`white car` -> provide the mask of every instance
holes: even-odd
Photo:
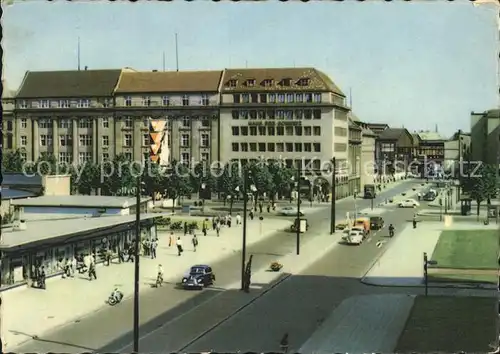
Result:
[[[297,216],[297,208],[289,206],[288,206],[280,209],[278,213],[281,215],[286,216]],[[301,211],[299,212],[300,216],[304,216],[304,213]]]
[[[414,208],[419,206],[420,205],[416,200],[412,199],[406,199],[398,204],[399,207],[402,208]]]
[[[362,231],[356,230],[350,229],[352,230],[344,230],[342,238],[343,241],[348,244],[359,245],[363,242],[364,237],[364,233]]]

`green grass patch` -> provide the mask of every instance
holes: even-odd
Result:
[[[497,284],[498,280],[496,276],[492,275],[462,274],[456,273],[458,274],[437,274],[428,276],[428,282],[449,283],[470,283],[474,284],[476,283]]]
[[[441,268],[470,269],[496,269],[498,268],[499,232],[496,230],[448,230],[442,232],[431,258],[439,263],[432,267]]]
[[[496,321],[498,315],[496,309],[496,298],[484,297],[420,296],[416,299],[405,326],[399,338],[398,343],[394,351],[400,353],[414,352],[418,353],[445,352],[451,353],[468,352],[484,353],[490,351],[489,344],[495,340],[496,335]]]

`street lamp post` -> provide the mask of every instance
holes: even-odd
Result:
[[[334,156],[332,159],[332,181],[331,202],[331,223],[330,234],[333,235],[335,231],[335,222],[336,224],[335,215],[335,209],[336,189],[336,159]]]
[[[133,343],[134,349],[134,353],[139,353],[139,289],[140,269],[139,265],[140,259],[139,254],[140,240],[140,227],[141,197],[141,191],[144,186],[144,182],[142,182],[141,176],[137,176],[136,195],[136,209],[135,232],[135,258],[134,281],[134,303],[133,326],[133,335],[134,339]]]
[[[297,217],[296,238],[296,254],[299,255],[300,253],[300,224],[301,226],[300,209],[301,200],[300,191],[301,170],[301,165],[299,164],[297,171],[297,192],[298,196],[297,197]]]
[[[247,225],[247,219],[248,197],[248,177],[249,179],[248,169],[245,168],[244,172],[243,181],[243,226],[242,249],[241,272],[241,290],[246,291],[248,290],[246,285],[246,247]],[[255,185],[250,185],[250,189],[254,194],[256,191]],[[239,189],[237,186],[237,192]]]
[[[205,202],[205,194],[206,184],[204,183],[202,183],[200,187],[201,191],[201,203],[202,211],[204,210]]]
[[[423,253],[423,258],[424,276],[425,296],[428,296],[428,265],[437,265],[437,261],[433,260],[428,260],[428,257],[426,252]]]

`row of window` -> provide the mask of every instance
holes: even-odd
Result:
[[[307,168],[308,169],[318,170],[323,169],[329,169],[320,159],[285,159],[284,161],[286,166],[289,168],[295,167],[296,168],[301,167],[301,169]],[[232,159],[232,162],[236,164],[237,162],[243,166],[247,165],[249,163],[256,163],[260,160],[256,159]],[[271,159],[268,160],[271,162]]]
[[[71,146],[73,142],[73,139],[71,135],[59,135],[59,146]],[[40,135],[40,146],[53,146],[53,135]],[[92,146],[92,135],[79,135],[79,146]],[[201,134],[200,139],[200,146],[207,148],[210,146],[210,139],[209,134]],[[189,147],[191,140],[189,134],[181,134],[181,147]],[[123,143],[125,147],[131,147],[133,142],[133,138],[132,134],[124,134]],[[143,134],[143,146],[147,146],[151,144],[150,134]],[[109,146],[110,142],[109,136],[104,135],[101,137],[102,141],[102,146],[106,147]],[[27,136],[21,136],[20,140],[21,146],[27,146]]]
[[[279,86],[284,87],[289,87],[293,84],[293,79],[289,78],[284,78],[279,81],[275,81],[274,79],[265,79],[259,83],[264,87],[272,87],[275,83]],[[311,78],[301,78],[294,82],[297,86],[308,86],[310,82]],[[247,87],[256,87],[256,79],[250,78],[245,80],[242,84]],[[238,86],[238,79],[230,79],[226,85],[231,88],[234,88]]]
[[[298,120],[307,119],[307,120],[314,119],[321,119],[321,109],[306,109],[304,110],[249,110],[251,111],[243,110],[232,110],[232,119],[236,120],[241,119],[263,120],[268,119],[274,120],[275,119],[290,120],[294,119]]]
[[[80,99],[73,103],[69,100],[65,99],[56,101],[51,101],[47,99],[43,99],[38,101],[38,108],[70,108],[74,107],[79,108],[90,108],[90,99]],[[30,106],[27,100],[20,100],[18,107],[22,109],[33,108],[37,108],[32,101]],[[110,105],[110,101],[104,101],[102,105],[106,106]]]
[[[93,118],[78,118],[78,128],[92,128],[93,124]],[[38,127],[42,129],[48,129],[53,128],[53,119],[38,119]],[[58,128],[72,128],[72,119],[62,118],[57,120]],[[123,120],[125,128],[133,128],[135,118],[127,115]],[[189,117],[183,117],[181,120],[181,127],[186,128],[190,128],[192,119]],[[210,122],[209,118],[205,117],[201,119],[201,127],[210,127]],[[109,118],[103,116],[102,121],[102,128],[109,128]],[[20,127],[25,130],[28,126],[28,120],[24,118],[20,120]],[[13,131],[13,121],[7,121],[7,131]],[[150,118],[143,118],[143,124],[145,127],[149,126]],[[167,120],[167,126],[170,126],[172,120]]]
[[[321,143],[256,143],[236,142],[232,144],[232,151],[235,152],[300,152],[321,152]]]
[[[207,106],[210,104],[209,95],[203,94],[201,98],[197,98],[187,95],[183,95],[181,99],[182,106],[197,105]],[[141,105],[146,107],[156,105],[157,102],[152,100],[151,96],[142,96]],[[161,103],[162,106],[170,106],[172,103],[171,97],[166,95],[162,96]],[[133,100],[131,96],[125,96],[125,107],[131,107]]]
[[[267,136],[321,136],[321,126],[259,126],[232,126],[232,135],[235,136]]]
[[[321,103],[322,99],[321,93],[277,93],[244,93],[242,94],[233,94],[233,102],[246,104],[247,103],[272,103],[270,104],[278,103],[282,104],[287,103]]]

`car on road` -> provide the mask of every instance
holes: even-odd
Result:
[[[406,199],[399,203],[398,202],[398,207],[403,208],[414,208],[419,206],[420,205],[416,200],[412,199]]]
[[[370,216],[370,229],[373,230],[379,230],[383,228],[385,223],[383,218],[380,216]]]
[[[437,195],[435,192],[431,191],[430,191],[424,195],[423,198],[424,201],[434,201],[436,199]]]
[[[209,265],[193,265],[189,270],[186,275],[182,278],[182,282],[181,284],[184,289],[203,289],[203,288],[214,284],[215,280],[215,275],[212,269]]]
[[[349,229],[351,230],[345,230],[343,233],[342,239],[346,244],[355,245],[361,245],[364,239],[364,232],[361,230]]]
[[[290,206],[285,206],[278,211],[278,214],[284,216],[297,216],[297,208]],[[305,215],[301,210],[299,213],[300,216],[304,216]]]
[[[296,232],[300,221],[298,220],[302,220],[305,221],[306,231],[309,229],[309,224],[307,220],[308,219],[300,219],[296,218],[290,228],[291,233],[292,232]]]

